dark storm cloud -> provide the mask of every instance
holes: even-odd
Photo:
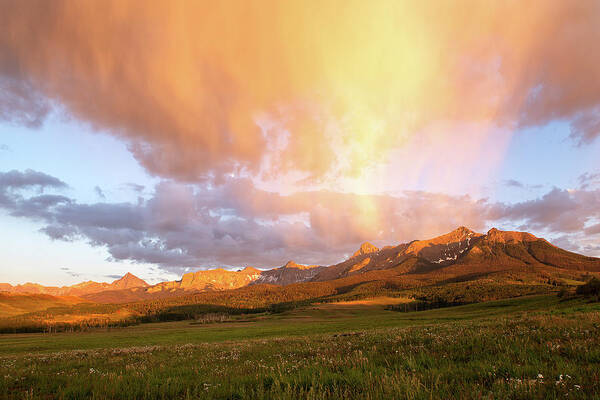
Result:
[[[4,193],[10,201],[0,203],[10,214],[44,221],[47,225],[40,230],[55,240],[84,240],[92,245],[105,247],[113,259],[156,264],[164,270],[181,273],[185,268],[213,265],[239,266],[250,265],[265,267],[281,265],[291,258],[303,263],[329,264],[355,250],[362,241],[374,241],[379,244],[390,244],[434,236],[464,225],[481,231],[494,224],[508,223],[522,226],[527,230],[549,234],[557,238],[554,242],[572,250],[595,254],[600,228],[593,222],[600,219],[600,191],[568,191],[555,188],[538,199],[512,204],[491,203],[485,200],[474,200],[467,196],[453,196],[423,192],[406,192],[398,196],[371,196],[321,191],[298,193],[286,196],[258,189],[249,180],[231,179],[219,186],[205,185],[185,185],[168,181],[159,183],[150,197],[138,203],[108,203],[80,204],[63,196],[47,194],[27,197],[13,191]],[[30,171],[27,175],[38,179],[11,179],[11,185],[26,188],[28,183],[51,182],[58,187],[64,187],[58,179]],[[365,214],[364,204],[372,204],[371,212]]]
[[[256,172],[270,154],[269,141],[255,122],[256,113],[278,114],[284,105],[285,115],[276,118],[289,135],[279,157],[271,157],[273,175],[297,169],[317,178],[337,167],[339,144],[358,137],[351,132],[365,127],[359,122],[334,143],[324,133],[332,121],[342,122],[357,111],[365,112],[371,121],[385,121],[394,126],[398,117],[415,132],[437,122],[447,120],[478,122],[493,117],[499,125],[529,127],[560,120],[571,123],[571,136],[579,143],[589,143],[598,137],[600,97],[599,2],[591,1],[484,2],[480,1],[377,2],[365,9],[363,1],[346,2],[342,16],[335,2],[320,4],[319,14],[301,2],[283,2],[277,7],[260,1],[243,4],[210,2],[84,1],[74,7],[72,1],[0,1],[0,119],[31,126],[39,126],[49,112],[49,101],[58,103],[70,115],[129,142],[133,154],[149,172],[164,177],[194,182],[211,177],[221,178],[241,168]],[[367,159],[375,159],[403,142],[405,136],[389,133],[347,152],[349,164],[357,166],[371,146]],[[423,37],[419,42],[406,38]],[[318,36],[305,34],[320,31]]]
[[[141,230],[145,227],[143,214],[144,210],[137,206],[129,203],[107,203],[85,204],[78,204],[73,202],[55,208],[53,214],[54,219],[59,223],[63,224],[74,225],[83,228],[91,227],[101,229],[110,229],[114,230],[123,229],[130,229]]]
[[[43,188],[47,187],[63,189],[68,187],[65,183],[58,179],[44,173],[35,171],[29,169],[23,172],[14,170],[6,172],[0,172],[0,191],[12,189],[18,189],[34,187]]]
[[[26,198],[22,198],[19,196],[14,196],[13,210],[11,211],[11,215],[16,216],[47,218],[49,211],[59,204],[66,204],[71,203],[71,199],[65,196],[48,194],[46,195],[42,195]]]
[[[523,221],[523,224],[533,230],[545,230],[553,232],[572,232],[584,230],[586,222],[600,216],[600,190],[588,191],[582,190],[572,191],[555,188],[543,196],[534,200],[526,201],[502,207],[501,215],[503,219],[514,221]]]
[[[61,203],[71,202],[69,198],[61,195],[51,194],[40,194],[24,197],[21,191],[27,191],[33,188],[36,193],[40,193],[48,189],[56,189],[60,190],[68,187],[65,183],[58,179],[49,175],[39,172],[31,170],[22,171],[12,170],[7,172],[0,172],[0,207],[7,209],[10,214],[14,216],[22,216],[34,218],[48,218],[48,209]]]
[[[76,229],[72,227],[55,224],[51,224],[44,227],[39,230],[50,238],[54,240],[72,241],[78,238],[78,234]]]

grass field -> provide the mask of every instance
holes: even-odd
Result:
[[[0,395],[4,398],[304,398],[554,398],[598,398],[600,394],[600,304],[575,299],[562,301],[555,296],[534,296],[410,313],[385,310],[388,303],[397,299],[321,304],[277,314],[237,315],[221,323],[201,324],[190,321],[159,323],[77,333],[0,335]]]

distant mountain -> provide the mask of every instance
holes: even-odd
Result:
[[[151,286],[143,280],[128,272],[128,273],[119,279],[113,282],[109,286],[111,290],[118,290],[135,288],[146,287]]]
[[[379,248],[367,242],[364,242],[360,247],[353,255],[352,257],[356,257],[372,253],[380,251],[379,250]]]
[[[301,265],[290,261],[283,266],[266,271],[262,271],[252,267],[247,267],[239,271],[232,271],[219,268],[208,270],[202,270],[184,274],[181,280],[162,282],[147,288],[135,288],[127,291],[117,290],[107,290],[84,295],[85,299],[97,302],[116,302],[133,301],[184,295],[193,292],[220,291],[239,288],[251,285],[262,284],[285,285],[294,283],[310,281],[324,267],[312,265],[313,266]]]
[[[493,228],[486,234],[476,233],[463,226],[451,232],[428,240],[418,240],[393,247],[388,247],[366,254],[362,252],[339,264],[328,267],[319,273],[313,280],[320,281],[331,280],[375,270],[395,269],[404,274],[426,274],[451,275],[471,273],[486,273],[503,270],[516,270],[528,267],[547,267],[568,270],[596,272],[600,271],[600,259],[581,255],[561,249],[540,238],[525,232],[502,231]]]
[[[127,274],[111,283],[88,281],[69,286],[56,287],[54,286],[45,286],[33,283],[27,283],[20,285],[0,284],[0,291],[11,293],[34,294],[45,294],[53,296],[83,296],[94,293],[110,290],[122,290],[136,288],[143,288],[151,286],[141,279],[130,273]]]
[[[259,277],[252,283],[255,284],[266,283],[280,285],[286,285],[294,283],[305,282],[312,280],[324,267],[315,265],[309,265],[311,266],[297,264],[293,261],[289,261],[282,267],[261,272]]]
[[[46,287],[30,283],[16,286],[0,284],[0,290],[16,293],[38,293],[79,296],[89,301],[109,303],[127,302],[185,295],[189,293],[219,291],[262,285],[282,286],[296,284],[309,284],[313,282],[336,282],[342,286],[346,282],[350,285],[362,282],[400,277],[403,285],[410,286],[457,280],[499,272],[527,273],[542,276],[561,271],[600,272],[600,259],[581,255],[561,249],[540,238],[525,232],[515,232],[492,229],[485,234],[477,233],[465,227],[460,227],[451,232],[427,240],[418,240],[380,249],[369,243],[363,243],[350,259],[331,266],[303,265],[290,261],[281,267],[263,271],[249,266],[237,272],[220,268],[186,273],[181,280],[164,282],[151,286],[142,280],[129,273],[110,284],[105,283],[89,282],[62,288]]]
[[[259,278],[261,271],[251,267],[247,267],[239,271],[231,271],[220,268],[208,270],[202,270],[184,274],[181,280],[177,281],[172,281],[160,283],[149,289],[149,292],[168,290],[223,290],[236,288],[248,285],[253,281]]]
[[[219,268],[208,270],[201,270],[184,274],[180,280],[174,281],[165,281],[152,286],[130,288],[125,290],[110,289],[98,292],[87,294],[83,296],[86,300],[103,303],[131,302],[148,299],[153,299],[183,295],[193,292],[218,291],[240,288],[248,285],[260,277],[260,270],[251,267],[247,267],[239,271],[232,271]]]

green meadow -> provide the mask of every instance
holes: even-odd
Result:
[[[444,398],[600,398],[600,303],[578,299],[563,300],[553,295],[517,298],[416,312],[393,311],[383,302],[351,302],[336,304],[317,304],[276,314],[259,314],[232,316],[218,321],[187,321],[155,323],[74,333],[37,334],[9,334],[0,336],[0,397],[10,399],[52,398],[63,399],[122,399],[208,398],[213,399],[359,398],[372,399],[404,398],[415,399]]]

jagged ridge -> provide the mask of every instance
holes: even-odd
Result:
[[[388,271],[395,276],[424,275],[450,278],[468,274],[486,274],[494,271],[515,270],[526,268],[547,267],[580,271],[600,271],[600,259],[568,252],[526,232],[501,231],[493,228],[485,234],[475,232],[465,227],[460,227],[451,232],[426,240],[418,240],[380,249],[365,241],[349,260],[330,266],[303,265],[290,261],[281,267],[265,271],[250,267],[235,272],[221,268],[185,273],[181,280],[165,282],[150,286],[142,280],[129,273],[110,284],[105,283],[89,282],[62,288],[48,288],[34,284],[14,286],[0,283],[0,289],[21,293],[45,293],[55,295],[77,295],[93,301],[104,302],[122,302],[176,295],[189,292],[210,291],[219,291],[260,284],[287,285],[308,282],[324,282],[356,276],[368,276],[377,271]]]

